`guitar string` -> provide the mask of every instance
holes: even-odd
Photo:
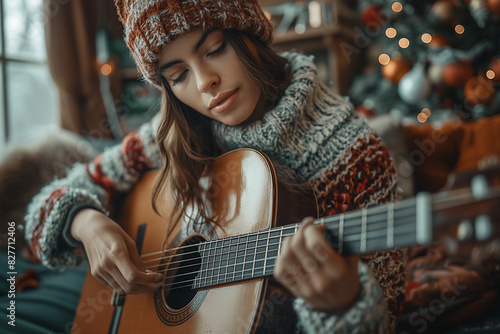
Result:
[[[263,247],[266,245],[258,245],[257,242],[266,242],[269,240],[280,237],[278,235],[272,236],[268,234],[266,238],[250,240],[246,240],[238,244],[232,244],[217,246],[216,241],[203,243],[192,245],[189,247],[196,247],[199,245],[208,244],[209,246],[202,251],[207,252],[213,251],[214,252],[208,256],[215,256],[222,253],[217,250],[223,250],[224,247],[229,248],[232,246],[245,245],[245,249],[239,249],[243,250],[251,251],[258,247]],[[369,230],[370,236],[382,232],[387,232],[386,219],[375,222],[372,222]],[[348,241],[353,241],[353,237],[361,239],[360,231],[362,226],[348,226],[348,228],[344,228],[343,238],[352,238]],[[192,252],[180,253],[146,261],[148,262],[172,259],[183,256],[199,253],[200,251],[197,250]],[[288,224],[286,230],[282,230],[281,236],[287,236],[295,234],[295,227],[288,227]],[[414,220],[409,223],[403,222],[402,219],[407,219],[410,213],[403,216],[398,216],[399,223],[396,226],[400,227],[406,224],[415,224]],[[336,222],[325,223],[328,229],[338,229],[339,225],[336,225]],[[145,267],[147,269],[154,268],[158,265],[155,263],[154,265]],[[357,228],[356,231],[346,232],[353,227]],[[373,225],[383,226],[380,228],[373,229]],[[255,243],[255,247],[247,247],[251,243]],[[175,264],[179,261],[170,261],[170,264]],[[413,218],[412,214],[409,218]],[[216,247],[210,247],[214,245]]]
[[[239,266],[243,266],[243,270],[238,272],[239,275],[241,273],[242,280],[248,278],[243,278],[248,271],[257,271],[261,269],[267,268],[271,266],[254,267],[245,269],[245,266],[249,264],[253,264],[259,261],[264,261],[264,259],[255,259],[256,255],[252,254],[253,260],[247,261],[237,264],[229,264],[221,266],[209,268],[201,269],[194,271],[182,274],[170,276],[166,276],[165,279],[172,279],[172,278],[195,274],[195,276],[205,271],[208,275],[208,271],[212,271],[212,276],[206,276],[199,279],[212,282],[215,278],[219,279],[221,275],[226,275],[226,279],[227,281],[228,268],[233,267]],[[193,282],[197,279],[178,281],[170,284],[168,283],[163,286],[166,287],[185,283],[189,282]],[[408,233],[412,233],[415,231],[411,231],[404,233],[398,233],[394,236],[398,236],[407,235]],[[181,268],[185,268],[194,266],[198,266],[201,264],[193,264],[191,265],[184,266]],[[270,261],[276,259],[278,254],[275,256],[266,258]],[[226,274],[220,274],[221,269],[226,269]],[[185,262],[197,260],[192,258],[185,260]],[[385,238],[383,235],[373,239],[378,239]],[[406,225],[411,225],[413,228],[414,222],[410,222]],[[157,272],[166,272],[170,269],[165,269]],[[236,271],[229,273],[236,276]],[[220,272],[217,274],[213,274],[216,270]],[[257,254],[267,253],[266,252],[254,253]],[[283,241],[276,243],[276,245],[283,242]],[[182,269],[179,267],[177,270]]]
[[[281,230],[282,231],[291,230],[295,231],[302,223],[293,223],[295,224],[286,225],[271,229],[263,230],[226,238],[206,241],[205,244],[209,245],[209,250],[217,250],[217,243],[223,243],[226,239],[229,245],[222,245],[219,247],[228,247],[241,244],[239,243],[231,244],[231,240],[256,236],[255,241],[265,241],[267,238],[258,239],[259,235],[273,233],[277,233]],[[162,257],[144,260],[143,263],[147,263],[170,258],[177,256],[178,251],[189,247],[193,247],[193,244],[169,249],[165,251],[170,253],[175,252],[175,254],[162,256]],[[360,217],[351,215],[352,216],[346,217],[344,213],[344,231],[349,228],[361,228],[359,221]],[[380,213],[374,214],[369,218],[373,220],[368,227],[373,228],[373,225],[387,222],[387,218],[387,212],[381,211]],[[328,225],[328,229],[338,229],[340,225],[340,219],[343,219],[339,216],[333,216],[324,218],[324,225]],[[401,209],[396,213],[400,218],[395,218],[395,220],[399,220],[409,214],[414,214],[414,206]],[[316,225],[321,224],[322,218],[314,220]],[[372,218],[384,214],[385,216],[381,218],[375,219]],[[157,255],[164,252],[161,251],[153,253],[148,253]],[[243,243],[253,242],[255,240],[248,240]],[[398,226],[399,222],[395,222],[395,226]],[[413,210],[410,212],[404,212],[408,210]],[[190,253],[182,253],[186,255]],[[211,246],[215,244],[212,248]]]
[[[202,288],[216,285],[225,283],[238,281],[255,278],[271,274],[264,274],[265,270],[270,273],[272,268],[274,271],[275,263],[271,263],[265,266],[262,266],[244,269],[242,271],[221,273],[217,275],[211,276],[206,278],[198,279],[199,281],[204,280],[208,283],[202,284],[197,288]],[[168,283],[164,285],[165,288],[172,287],[172,289],[178,289],[188,287],[193,288],[192,283],[196,281],[196,277],[193,279],[187,279],[179,281],[172,283]],[[253,271],[258,273],[262,271],[262,275],[250,275],[246,277],[246,275],[251,273]],[[268,261],[275,260],[277,256],[273,257],[269,257]],[[189,283],[186,285],[180,285],[180,284]],[[232,278],[228,276],[233,276]]]
[[[251,263],[259,261],[264,261],[264,258],[257,259],[256,256],[261,255],[266,253],[269,254],[273,252],[278,252],[278,248],[270,251],[255,252],[250,255],[253,259],[249,261],[245,260],[245,256],[239,256],[235,253],[236,256],[224,259],[217,260],[219,266],[214,266],[209,268],[201,269],[199,271],[207,271],[212,270],[226,269],[230,267],[240,266],[244,266]],[[239,258],[242,259],[247,262],[245,262],[229,264],[229,263],[223,265],[222,263],[231,260],[235,260]],[[200,265],[201,264],[192,264],[176,268],[177,270]],[[410,232],[413,236],[414,231],[410,231],[406,233],[399,233],[395,235],[401,237],[409,234]],[[179,262],[187,262],[194,261],[202,257],[197,258],[191,258]],[[383,235],[378,237],[371,240],[386,238]],[[169,270],[168,269],[157,271],[160,272],[165,272]],[[278,245],[283,242],[278,242],[273,245]],[[186,274],[191,274],[190,272]],[[334,247],[337,245],[333,245]]]
[[[229,248],[232,246],[247,245],[250,243],[256,243],[255,247],[245,248],[247,250],[252,250],[258,247],[263,247],[258,245],[257,242],[265,242],[279,236],[270,236],[270,230],[256,232],[262,235],[267,233],[268,235],[266,238],[258,239],[258,235],[255,240],[246,240],[242,242],[233,244],[229,243],[226,245],[217,246],[216,242],[222,242],[224,239],[209,241],[200,244],[188,245],[191,247],[197,247],[197,245],[207,244],[209,246],[202,251],[208,252],[212,251],[214,256],[218,254],[217,251],[223,249],[224,247]],[[386,226],[387,219],[381,219],[370,223],[370,229],[366,232],[371,232],[371,235],[385,231],[387,231],[387,224]],[[177,257],[199,253],[199,250],[183,253],[178,253],[145,261],[143,263],[149,263],[155,261],[166,260]],[[282,231],[281,235],[287,236],[295,234],[295,226],[286,225],[282,227]],[[413,212],[409,212],[404,215],[399,215],[397,218],[399,222],[394,226],[400,226],[404,224],[401,220],[409,215],[413,216]],[[324,224],[329,229],[338,229],[340,225],[335,224],[338,222],[328,222]],[[358,231],[353,232],[343,234],[344,238],[355,236],[362,237]],[[354,225],[344,225],[344,232],[350,228],[361,229],[361,225]],[[151,266],[146,266],[146,269],[154,268],[158,265],[155,264]],[[171,260],[170,264],[176,264],[177,262]],[[380,226],[382,227],[373,229],[376,226]]]
[[[438,211],[452,208],[460,206],[455,203],[458,200],[463,200],[467,201],[471,199],[471,194],[468,188],[461,188],[450,190],[445,192],[446,196],[440,193],[431,195],[433,207],[437,208],[438,204],[442,207],[433,211]],[[415,206],[415,198],[411,198],[399,202],[389,203],[395,205],[394,209],[398,210],[406,205]],[[161,250],[155,252],[143,254],[142,253],[141,257],[146,257],[161,254],[165,252]],[[373,211],[379,209],[385,212],[385,208],[389,205],[385,204],[375,208],[370,208],[367,210]],[[351,215],[359,214],[361,210],[357,210],[343,214],[346,215]],[[178,250],[186,247],[190,247],[191,245],[182,246],[175,248],[170,249],[172,250]],[[325,219],[334,219],[341,214],[334,215],[336,216],[325,217]],[[498,195],[499,191],[489,194],[493,196]],[[443,204],[449,203],[449,206],[444,206]],[[294,223],[290,224],[294,226]]]
[[[236,276],[236,272],[229,274],[235,277],[239,277],[236,280],[235,278],[228,280],[227,277],[227,270],[225,274],[221,274],[210,276],[204,277],[198,280],[210,281],[210,284],[200,284],[199,288],[203,288],[225,283],[239,281],[249,279],[256,278],[264,276],[264,272],[267,271],[274,270],[275,262],[271,262],[272,260],[276,260],[278,256],[274,256],[268,258],[270,265],[249,268],[237,272],[238,276]],[[196,280],[196,277],[193,279],[187,279],[171,283],[164,284],[163,287],[166,288],[170,288],[170,290],[174,290],[188,287],[193,288],[192,282],[193,284]],[[171,276],[165,277],[168,279],[182,276],[198,274],[204,269],[199,271],[194,271],[190,273]],[[245,275],[252,272],[260,272],[262,269],[262,275],[250,275],[249,277],[245,277]],[[255,261],[246,262],[242,265],[244,269],[246,263],[254,263]],[[226,275],[225,280],[220,278],[222,275]],[[213,268],[207,270],[215,270],[220,268]],[[189,283],[181,286],[175,286],[181,284],[186,284],[184,283]],[[212,282],[217,278],[217,282]],[[263,260],[256,260],[258,261],[264,261]],[[227,269],[229,266],[226,266]]]
[[[446,197],[439,194],[435,194],[431,195],[433,207],[442,206],[437,210],[444,210],[459,206],[454,203],[458,200],[470,200],[471,195],[469,190],[460,188],[452,190],[446,192]],[[415,199],[411,198],[400,202],[389,203],[395,205],[394,210],[406,209],[410,206],[415,206]],[[377,211],[386,212],[388,204],[385,204],[378,207],[367,209],[370,211]],[[356,210],[344,214],[346,220],[353,218],[349,216],[359,215],[361,210]],[[155,252],[143,254],[140,257],[147,257],[165,253],[161,250]],[[180,250],[184,248],[192,246],[191,244],[170,249],[171,251]],[[339,219],[340,214],[328,217],[324,217],[325,221],[328,219]],[[293,226],[301,223],[291,223],[293,224],[283,226]],[[321,218],[317,218],[314,222],[318,223]],[[443,206],[443,204],[450,203],[451,205],[447,206]],[[212,242],[216,240],[208,240]],[[256,231],[251,233],[257,233]]]
[[[334,221],[341,219],[340,216],[344,215],[345,227],[353,227],[355,223],[360,222],[357,220],[361,215],[363,211],[359,210],[322,218],[315,218],[315,225],[320,224],[322,219],[326,223],[336,222]],[[400,207],[394,207],[394,212],[398,211],[403,211],[414,208],[415,204],[415,201],[410,201],[406,202],[393,203]],[[379,206],[380,207],[369,208],[370,213],[370,217],[379,214],[387,213],[388,207],[387,205]],[[140,256],[143,258],[151,256],[160,254],[164,252],[160,250],[155,252],[143,254]],[[298,222],[280,226],[283,228],[295,228],[296,225],[300,226],[302,222]],[[187,245],[169,249],[171,251],[175,251],[192,246],[193,245]],[[239,235],[242,236],[253,234],[257,234],[260,232],[265,232],[271,229],[259,231]],[[208,242],[217,242],[223,239],[217,239],[215,240],[208,240]],[[275,227],[276,232],[280,227]],[[378,212],[373,214],[370,212]]]

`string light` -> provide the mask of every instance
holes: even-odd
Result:
[[[428,117],[427,115],[422,112],[418,114],[417,117],[418,122],[423,123],[425,123],[427,121]]]
[[[404,49],[408,47],[410,43],[408,39],[406,38],[401,38],[399,41],[399,46]]]
[[[458,34],[463,34],[465,30],[464,26],[463,26],[459,24],[455,26],[455,32]]]
[[[309,18],[309,23],[312,28],[316,28],[320,27],[322,23],[321,19],[322,15],[321,10],[321,4],[317,1],[311,1],[308,6]]]
[[[403,5],[399,2],[394,2],[391,7],[393,11],[397,13],[401,12],[402,8],[403,10]]]
[[[430,43],[432,41],[432,37],[429,33],[425,33],[423,34],[422,34],[421,38],[422,42],[426,43]]]
[[[490,69],[490,71],[489,69],[486,73],[486,77],[491,80],[495,78],[495,76],[496,76],[494,71]]]
[[[106,64],[101,65],[100,70],[103,75],[107,76],[111,74],[113,70],[113,67],[108,63],[104,63]]]
[[[380,64],[383,65],[387,65],[390,61],[390,56],[386,54],[381,54],[378,59]]]
[[[397,30],[395,28],[389,27],[391,28],[387,28],[385,33],[388,38],[394,38],[397,34]]]

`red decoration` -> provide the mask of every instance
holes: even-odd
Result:
[[[411,66],[409,62],[401,57],[397,59],[391,59],[389,63],[383,66],[381,70],[383,75],[386,79],[392,83],[396,84],[400,81],[403,76],[411,70]]]
[[[20,275],[15,279],[15,286],[17,291],[20,292],[28,288],[37,288],[39,284],[40,278],[40,277],[37,273],[34,268],[30,268]]]
[[[380,6],[374,5],[369,5],[363,10],[361,18],[365,26],[369,26],[374,28],[378,28],[382,26],[387,21],[387,17],[384,11]]]
[[[365,118],[369,118],[375,116],[376,114],[376,113],[373,109],[367,108],[367,107],[363,105],[359,105],[356,109],[357,113],[365,117]]]
[[[464,88],[464,93],[466,101],[473,106],[478,105],[489,105],[493,100],[495,96],[495,88],[490,80],[482,76],[477,77],[473,77],[468,80]]]
[[[463,61],[464,62],[459,62],[446,65],[443,72],[443,79],[445,83],[449,86],[454,87],[460,87],[464,86],[468,79],[474,76],[474,72],[473,68],[470,63]]]

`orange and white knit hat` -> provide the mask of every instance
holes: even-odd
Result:
[[[157,86],[161,85],[158,69],[158,60],[165,45],[173,41],[178,37],[202,27],[205,31],[218,28],[225,29],[234,29],[246,32],[257,36],[268,45],[272,41],[273,29],[271,24],[265,16],[257,0],[115,0],[115,4],[118,10],[118,14],[124,27],[124,38],[141,73],[147,81]]]

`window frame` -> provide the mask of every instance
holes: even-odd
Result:
[[[10,124],[9,112],[11,108],[9,98],[9,82],[7,72],[8,65],[15,63],[20,64],[41,65],[48,66],[48,59],[42,61],[38,60],[29,60],[18,57],[7,57],[6,52],[6,34],[4,1],[9,1],[7,0],[0,0],[0,80],[1,90],[0,88],[1,111],[2,115],[0,115],[2,122],[0,132],[0,153],[11,142],[10,135],[15,129],[11,129]],[[40,0],[41,6],[43,6],[43,0]]]

